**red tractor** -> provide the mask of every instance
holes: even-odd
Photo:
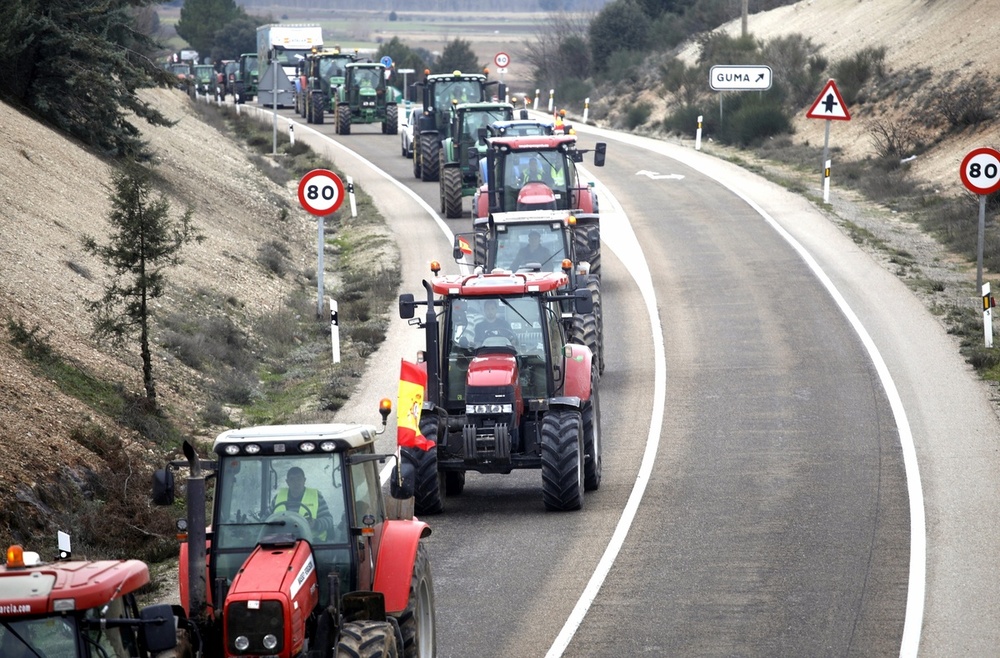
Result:
[[[601,479],[601,447],[597,365],[589,348],[574,341],[571,321],[564,313],[564,304],[573,305],[575,314],[592,313],[591,292],[585,288],[568,292],[569,279],[563,272],[496,273],[467,276],[443,276],[424,283],[428,300],[416,301],[411,293],[399,296],[400,317],[414,319],[416,305],[426,305],[426,319],[414,322],[426,330],[425,366],[427,382],[419,428],[422,436],[434,444],[428,449],[403,447],[391,481],[395,497],[413,497],[417,513],[427,514],[443,512],[445,497],[462,493],[466,471],[506,474],[517,468],[542,470],[542,500],[547,510],[580,510],[586,490],[597,490]]]
[[[499,269],[514,271],[522,270],[563,271],[569,276],[571,289],[586,288],[592,291],[594,313],[574,314],[574,335],[585,338],[582,342],[591,348],[602,374],[604,370],[603,320],[600,284],[600,228],[599,215],[546,210],[529,211],[497,213],[475,220],[471,245],[468,234],[456,234],[453,256],[460,261],[472,250],[475,266],[481,266],[486,273]],[[565,308],[566,313],[572,313],[572,309]]]
[[[0,568],[0,655],[4,658],[170,658],[183,655],[178,648],[178,627],[187,624],[183,612],[167,604],[153,605],[140,609],[136,601],[136,592],[151,581],[146,564],[137,560],[67,561],[68,551],[62,554],[65,560],[43,564],[38,553],[23,550],[20,545],[7,548],[5,565]]]
[[[538,135],[522,137],[500,137],[488,138],[485,162],[481,164],[480,176],[482,180],[473,202],[473,219],[486,218],[492,213],[528,210],[561,210],[592,214],[599,213],[597,195],[592,186],[582,183],[576,166],[587,151],[578,149],[576,135]],[[594,166],[604,166],[606,155],[606,143],[598,142],[594,150]]]
[[[434,600],[429,559],[422,539],[430,534],[429,526],[411,517],[393,519],[383,498],[377,465],[388,456],[373,452],[376,426],[351,424],[311,424],[254,427],[224,432],[214,442],[215,461],[203,462],[185,442],[186,461],[174,462],[158,472],[154,482],[154,502],[170,505],[174,497],[173,469],[187,465],[188,540],[180,546],[180,604],[198,624],[206,656],[306,657],[325,658],[342,655],[427,657],[435,654]],[[205,530],[205,479],[201,468],[211,468],[215,482],[211,525]],[[383,402],[383,430],[389,410],[388,400]]]

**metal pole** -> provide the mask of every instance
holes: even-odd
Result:
[[[825,178],[825,169],[826,163],[829,159],[829,137],[831,120],[827,119],[825,122],[825,130],[824,145],[821,166],[821,172],[823,172],[824,176],[821,180],[821,188]]]
[[[979,195],[978,235],[977,240],[977,289],[982,291],[983,283],[983,261],[984,245],[986,195]]]
[[[743,38],[746,38],[748,34],[748,0],[742,0],[741,27],[742,29],[741,33]]]
[[[318,233],[317,254],[317,319],[321,319],[323,312],[324,278],[324,239],[325,216],[317,216]]]
[[[273,142],[272,155],[277,155],[277,102],[278,84],[277,79],[278,63],[272,49],[272,92]]]

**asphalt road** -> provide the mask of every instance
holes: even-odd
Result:
[[[544,513],[538,473],[530,471],[504,476],[470,476],[463,496],[448,500],[446,514],[430,517],[440,656],[775,655],[915,655],[989,655],[999,645],[995,532],[1000,468],[995,448],[997,418],[955,354],[954,345],[899,282],[864,255],[810,204],[733,166],[692,150],[614,134],[604,170],[591,170],[601,192],[607,369],[601,381],[605,479],[577,514]],[[400,157],[398,136],[382,135],[378,126],[355,126],[350,137],[336,138],[330,123],[317,129],[376,164],[379,172],[299,123],[295,136],[320,146],[373,197],[399,238],[406,291],[419,292],[427,261],[436,257],[454,273],[446,231],[468,230],[468,220],[437,221],[438,185],[414,180],[409,161]],[[420,348],[420,332],[396,320],[380,353],[388,365]],[[397,373],[393,364],[367,375],[358,402],[394,394]],[[594,142],[590,129],[580,129],[584,147]]]

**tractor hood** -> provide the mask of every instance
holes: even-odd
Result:
[[[470,363],[467,378],[467,385],[479,387],[505,387],[516,383],[518,379],[518,369],[512,348],[510,352],[481,354],[472,359]]]

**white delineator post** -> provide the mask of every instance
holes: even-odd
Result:
[[[331,332],[332,358],[334,364],[341,362],[339,326],[338,307],[337,301],[331,298],[329,301],[331,318]]]
[[[295,142],[294,123],[290,121],[289,124],[288,130],[290,145],[294,146]]]
[[[354,189],[353,181],[353,177],[347,176],[347,190],[349,198],[351,210],[351,214],[352,218],[357,218],[357,212],[356,197]]]
[[[536,111],[538,110],[538,102],[540,94],[540,89],[536,89],[533,101],[533,105],[532,109]]]
[[[697,119],[696,140],[695,149],[700,151],[701,146],[702,132],[703,115],[699,115]]]
[[[550,89],[549,93],[548,108],[548,113],[552,113],[554,109],[554,89]]]
[[[830,182],[831,166],[831,160],[827,159],[824,166],[823,195],[823,203],[829,203]]]
[[[583,122],[586,124],[588,120],[589,112],[589,102],[590,100],[589,97],[585,99],[583,117]]]
[[[984,333],[985,347],[990,348],[993,346],[992,313],[992,300],[990,294],[990,283],[986,282],[982,286],[983,312]]]

